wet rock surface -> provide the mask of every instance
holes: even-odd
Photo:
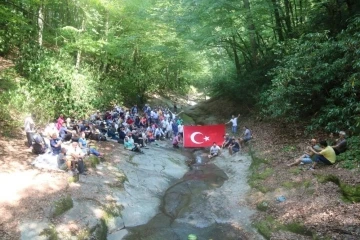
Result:
[[[250,160],[248,156],[243,155],[229,156],[225,154],[210,163],[206,156],[200,151],[194,153],[194,160],[188,172],[180,179],[174,183],[165,191],[157,214],[146,224],[137,227],[129,228],[129,235],[125,236],[125,239],[187,239],[189,234],[195,234],[198,239],[262,239],[253,230],[250,225],[250,218],[253,212],[241,203],[244,203],[245,195],[249,188],[247,184],[247,170],[250,164]]]

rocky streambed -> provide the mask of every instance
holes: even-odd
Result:
[[[240,154],[229,156],[227,152],[209,162],[205,154],[201,150],[195,151],[184,149],[173,149],[170,142],[164,141],[157,141],[144,150],[145,154],[137,154],[124,150],[121,145],[114,143],[110,162],[100,163],[89,175],[80,177],[80,181],[76,183],[70,183],[59,201],[44,207],[44,218],[40,220],[24,219],[20,225],[21,239],[63,239],[107,239],[111,240],[130,239],[188,239],[189,234],[200,239],[262,239],[251,226],[251,216],[255,213],[246,206],[245,200],[246,194],[250,188],[247,183],[247,175],[251,160],[249,156]],[[192,161],[190,168],[187,164]]]

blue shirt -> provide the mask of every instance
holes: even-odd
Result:
[[[63,140],[65,137],[67,132],[67,128],[65,127],[61,127],[59,131],[59,135]]]
[[[87,143],[86,139],[82,138],[79,138],[79,141],[81,148],[86,148],[87,147]]]
[[[50,142],[51,147],[53,154],[59,154],[61,150],[61,143],[57,148],[56,146],[61,139],[59,138],[55,138],[57,139],[51,139]]]

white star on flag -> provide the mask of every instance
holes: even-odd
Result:
[[[204,139],[205,141],[209,141],[209,137],[207,136],[205,136]]]

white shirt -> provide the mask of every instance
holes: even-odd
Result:
[[[172,131],[172,123],[171,122],[167,124],[166,131]]]
[[[183,125],[179,124],[181,125],[178,125],[178,131],[179,133],[183,133]]]
[[[66,125],[69,129],[70,126],[71,120],[72,119],[68,118],[66,120]]]
[[[212,146],[210,149],[210,153],[213,154],[217,154],[219,152],[220,148],[220,147],[216,145],[217,146]]]
[[[234,118],[229,121],[233,123],[232,124],[233,126],[237,126],[237,118]]]
[[[167,128],[167,121],[163,120],[162,119],[161,124],[162,128],[165,129]]]
[[[24,130],[27,132],[32,132],[33,130],[34,122],[33,120],[30,116],[26,118],[25,121],[24,126]]]
[[[155,136],[161,135],[165,135],[164,134],[162,130],[163,129],[157,128],[155,131]]]

